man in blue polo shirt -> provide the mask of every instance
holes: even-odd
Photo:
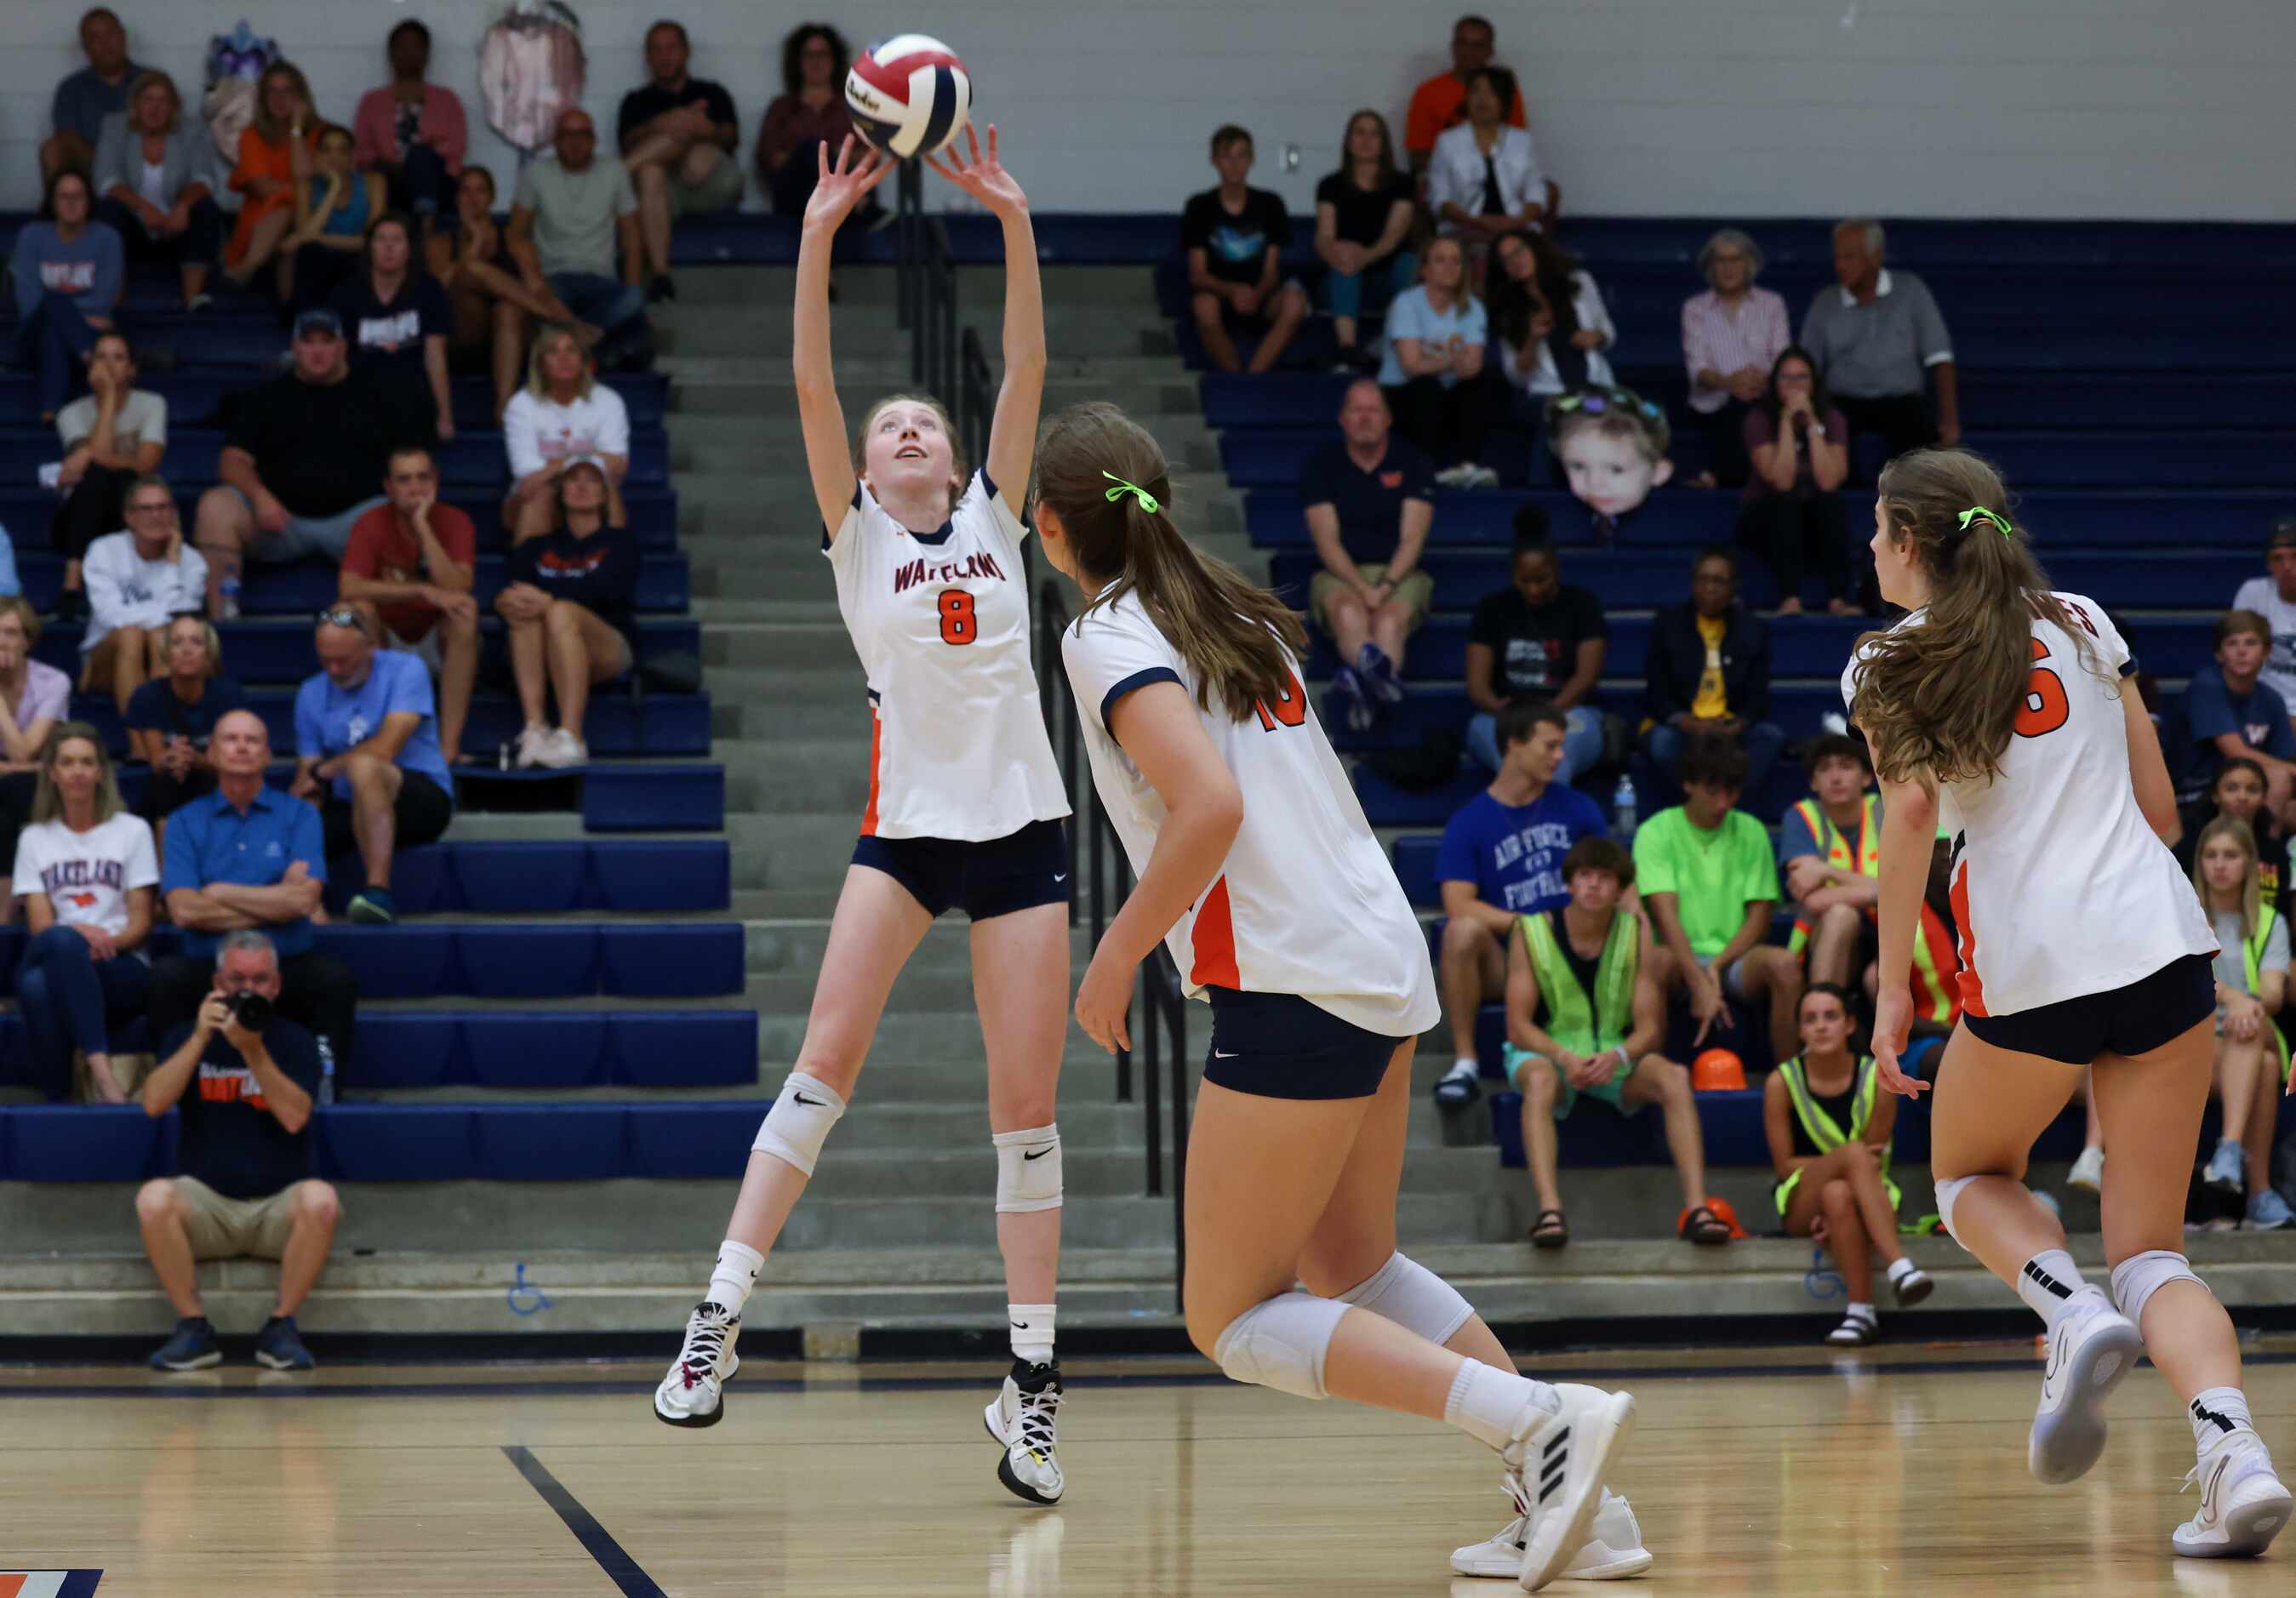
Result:
[[[183,954],[154,963],[151,981],[151,1016],[154,1037],[164,1039],[192,1024],[214,980],[217,947],[224,933],[258,929],[272,938],[283,981],[278,1011],[318,1037],[323,1057],[348,1063],[357,996],[356,977],[345,962],[315,949],[312,931],[326,876],[321,819],[310,805],[266,787],[263,777],[272,754],[264,722],[251,711],[236,710],[218,719],[210,735],[209,753],[217,774],[217,789],[176,810],[167,825],[160,887],[171,919],[183,934]]]
[[[1377,704],[1400,702],[1405,641],[1423,619],[1432,601],[1433,579],[1418,566],[1431,526],[1435,467],[1424,453],[1405,439],[1391,437],[1392,416],[1379,384],[1366,378],[1349,386],[1339,419],[1342,437],[1312,454],[1302,470],[1299,491],[1306,522],[1323,567],[1309,582],[1308,607],[1313,619],[1333,642],[1341,661],[1334,683],[1345,717],[1356,731],[1370,730]]]
[[[453,816],[453,779],[439,742],[433,692],[426,666],[413,653],[377,650],[363,611],[337,606],[320,614],[315,643],[323,669],[300,685],[294,709],[299,764],[291,791],[320,805],[327,855],[334,857],[357,849],[365,870],[365,885],[347,907],[354,922],[390,925],[397,918],[389,882],[395,850],[430,843],[443,834]]]

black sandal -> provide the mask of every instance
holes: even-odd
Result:
[[[1701,1246],[1718,1246],[1728,1243],[1731,1237],[1730,1228],[1719,1220],[1707,1205],[1701,1204],[1690,1208],[1683,1216],[1678,1230],[1680,1238]]]
[[[1570,1240],[1569,1230],[1562,1210],[1549,1209],[1541,1211],[1528,1236],[1535,1247],[1543,1250],[1556,1250],[1566,1246]]]

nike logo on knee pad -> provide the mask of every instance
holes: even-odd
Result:
[[[1052,1151],[1051,1145],[1033,1151],[1023,1151],[1022,1158],[1024,1161],[1033,1161]]]
[[[825,1102],[809,1099],[800,1092],[792,1094],[796,1102],[813,1107],[825,1107]]]

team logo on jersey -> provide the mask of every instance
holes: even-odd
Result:
[[[920,559],[898,567],[893,575],[894,593],[899,594],[913,586],[930,584],[942,586],[976,578],[1006,581],[1005,575],[989,553],[980,551],[959,560],[936,563]]]

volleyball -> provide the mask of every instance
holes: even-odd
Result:
[[[869,46],[854,60],[846,80],[846,96],[857,135],[873,149],[904,160],[937,152],[966,126],[972,103],[969,77],[962,62],[944,43],[926,36],[905,33]]]

